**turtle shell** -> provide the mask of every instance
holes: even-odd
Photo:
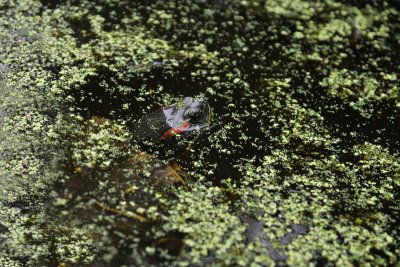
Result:
[[[143,141],[153,141],[170,139],[172,137],[177,134],[189,135],[202,130],[209,126],[211,122],[211,110],[209,104],[205,99],[201,98],[186,97],[178,102],[159,109],[143,116],[134,127],[134,131],[138,140]]]

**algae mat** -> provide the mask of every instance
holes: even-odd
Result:
[[[0,266],[397,266],[400,261],[399,204],[400,180],[400,15],[397,1],[272,0],[236,1],[229,0],[125,1],[108,0],[88,1],[3,1],[0,7]],[[184,96],[203,97],[213,108],[213,127],[193,138],[177,138],[170,142],[143,145],[135,139],[135,122],[146,113],[178,101]],[[180,170],[185,186],[176,186],[164,180],[154,180],[148,170],[168,162]]]

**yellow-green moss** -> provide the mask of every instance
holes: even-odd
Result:
[[[261,266],[266,265],[313,266],[319,264],[347,266],[394,266],[399,260],[400,235],[396,227],[399,214],[400,171],[398,122],[400,113],[399,94],[399,12],[387,2],[352,5],[332,0],[306,1],[156,1],[145,5],[136,1],[0,1],[0,266],[36,266],[149,265],[172,266],[209,265]],[[132,152],[137,151],[131,122],[146,112],[175,101],[182,95],[201,95],[209,99],[215,110],[214,127],[189,145],[182,140],[172,152],[165,147],[164,159],[179,159],[190,174],[190,191],[168,186],[159,188],[147,180],[126,179],[139,176],[140,169],[131,166],[122,175],[119,168]],[[108,117],[103,127],[85,127],[94,115]]]

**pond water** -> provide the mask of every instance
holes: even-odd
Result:
[[[314,1],[287,0],[245,1],[204,0],[188,1],[101,1],[48,1],[15,3],[16,9],[0,2],[1,40],[9,40],[10,45],[0,49],[0,74],[4,81],[5,100],[0,100],[0,121],[5,134],[1,136],[0,155],[7,154],[7,159],[1,158],[0,184],[7,193],[0,198],[0,240],[6,245],[0,245],[0,260],[28,266],[206,266],[269,266],[392,265],[399,261],[400,163],[400,66],[399,7],[391,3],[324,0]],[[212,113],[196,134],[166,134],[171,128],[164,117],[166,110],[195,103],[193,99],[208,104]],[[161,131],[145,141],[146,134],[154,126]],[[16,107],[12,114],[4,111],[3,106]],[[15,17],[19,23],[6,22],[8,17]]]

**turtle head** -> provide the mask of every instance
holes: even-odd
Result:
[[[185,97],[183,101],[186,103],[183,107],[183,111],[182,116],[184,121],[188,121],[190,125],[194,127],[197,126],[201,128],[207,126],[210,122],[211,111],[208,103],[205,99],[201,98],[199,98]]]

